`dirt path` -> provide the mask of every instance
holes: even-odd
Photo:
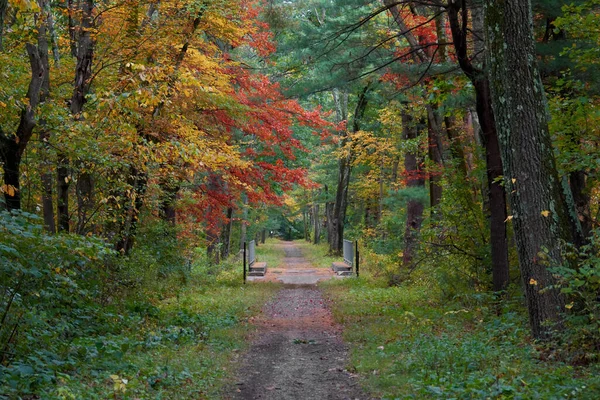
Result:
[[[255,322],[259,329],[251,348],[241,359],[238,374],[238,379],[230,398],[238,399],[367,399],[358,386],[357,378],[344,369],[347,358],[347,349],[340,337],[340,329],[336,327],[320,292],[314,284],[320,279],[326,279],[332,276],[307,264],[298,248],[293,243],[287,242],[283,244],[286,254],[285,264],[280,273],[275,275],[286,284],[273,301],[265,305],[262,316]]]

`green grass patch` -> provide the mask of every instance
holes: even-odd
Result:
[[[266,262],[268,268],[277,268],[283,266],[283,261],[285,257],[285,250],[284,252],[282,241],[278,239],[272,238],[268,238],[265,243],[260,245],[256,247],[256,257],[258,262]]]
[[[295,245],[301,249],[303,257],[315,267],[318,268],[331,268],[332,262],[339,262],[343,261],[343,257],[334,257],[329,254],[329,246],[325,243],[321,243],[317,245],[314,245],[304,240],[299,240],[294,242]]]
[[[517,304],[508,305],[500,317],[487,305],[492,303],[486,296],[474,295],[448,303],[438,302],[425,287],[382,287],[357,279],[324,282],[320,285],[332,301],[334,317],[344,326],[344,338],[351,346],[350,369],[360,373],[364,387],[377,397],[388,399],[593,399],[600,398],[600,370],[598,366],[576,367],[546,358],[550,354],[531,342],[526,315]]]

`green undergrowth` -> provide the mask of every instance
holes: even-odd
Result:
[[[334,316],[344,327],[344,337],[351,347],[351,359],[349,369],[359,374],[366,389],[374,396],[390,399],[600,399],[600,369],[598,365],[576,367],[552,359],[553,352],[546,347],[532,343],[526,316],[517,304],[508,303],[498,317],[489,296],[475,294],[450,301],[440,301],[423,286],[401,287],[386,287],[355,279],[327,281],[321,285],[332,302]]]
[[[232,380],[234,355],[245,348],[252,325],[246,323],[278,289],[276,283],[243,284],[240,260],[231,260],[214,267],[207,262],[204,249],[198,248],[186,260],[182,241],[158,228],[157,233],[147,232],[148,238],[127,257],[111,254],[100,241],[73,235],[45,235],[34,216],[19,213],[9,214],[3,213],[0,232],[0,310],[4,316],[0,322],[0,399],[186,399],[221,398],[220,390]],[[10,227],[11,235],[1,235]]]
[[[343,260],[342,257],[336,257],[329,254],[327,245],[322,243],[316,246],[304,240],[299,240],[294,242],[295,245],[301,249],[303,257],[312,265],[317,268],[331,268],[332,262],[340,262]]]
[[[30,392],[35,393],[45,399],[185,399],[220,398],[219,392],[230,380],[233,372],[232,355],[244,350],[251,326],[246,323],[249,317],[256,314],[272,294],[277,285],[268,284],[239,286],[216,281],[210,284],[192,278],[189,284],[180,291],[176,297],[168,298],[156,303],[140,301],[128,303],[126,310],[115,310],[112,323],[118,323],[120,327],[112,327],[109,334],[82,336],[69,343],[70,355],[62,361],[65,368],[54,368],[56,378],[45,378],[36,372],[35,366],[23,370],[22,379],[28,374]],[[7,381],[8,386],[13,385],[13,395],[6,398],[16,398],[16,394],[25,392],[18,382]],[[0,393],[10,393],[10,389],[4,387]]]

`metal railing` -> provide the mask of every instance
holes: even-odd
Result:
[[[248,243],[248,266],[251,267],[255,263],[256,259],[256,245],[255,240],[253,240]]]
[[[344,262],[350,266],[351,268],[354,264],[354,244],[352,241],[344,239],[343,242],[343,256]]]

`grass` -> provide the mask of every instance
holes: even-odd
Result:
[[[350,369],[359,374],[366,389],[376,397],[388,399],[593,399],[600,398],[600,370],[599,366],[577,367],[544,358],[548,353],[531,342],[526,314],[515,304],[509,306],[499,317],[486,305],[491,303],[485,296],[473,295],[460,301],[448,302],[439,301],[424,287],[388,287],[354,279],[328,281],[320,285],[332,302],[334,316],[344,327],[344,337],[351,347]]]
[[[275,284],[267,283],[242,285],[241,270],[235,262],[210,273],[199,270],[193,272],[187,285],[181,286],[176,295],[159,301],[141,299],[129,304],[127,309],[113,316],[122,320],[122,330],[109,336],[92,336],[79,339],[71,345],[73,352],[80,353],[81,362],[75,371],[60,375],[53,385],[45,385],[37,390],[43,398],[54,399],[208,399],[221,398],[223,389],[232,382],[236,357],[246,348],[248,335],[253,327],[247,323],[249,318],[258,313],[262,306],[279,287]]]
[[[256,251],[257,261],[262,262],[266,262],[268,268],[277,268],[281,266],[285,257],[285,253],[282,246],[282,242],[278,239],[272,238],[268,238],[265,243],[260,245],[256,247]]]
[[[293,243],[301,249],[303,257],[315,267],[318,268],[323,268],[330,269],[333,262],[339,262],[343,261],[341,257],[336,257],[329,255],[328,251],[328,247],[324,244],[314,245],[304,240],[298,240]]]

